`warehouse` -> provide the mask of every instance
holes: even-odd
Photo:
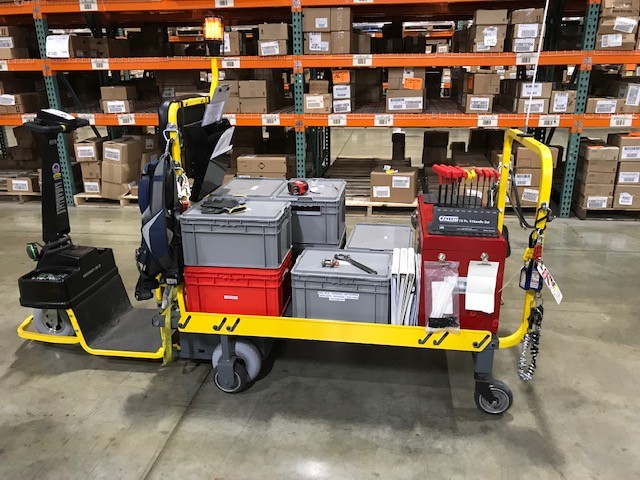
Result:
[[[245,0],[124,2],[120,0],[0,1],[0,222],[4,263],[0,366],[0,478],[327,478],[635,478],[640,475],[639,392],[633,375],[640,365],[635,329],[639,275],[640,128],[640,0],[485,2],[426,0],[325,1]]]

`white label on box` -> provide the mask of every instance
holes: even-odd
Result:
[[[553,112],[566,112],[568,107],[569,92],[564,92],[554,94],[552,109]]]
[[[109,59],[101,58],[100,59],[92,58],[91,61],[91,66],[92,70],[109,70],[110,68],[109,63]]]
[[[411,68],[407,68],[403,69],[403,82],[404,84],[404,79],[409,78],[414,78],[415,76],[414,70]]]
[[[276,126],[280,125],[280,118],[279,114],[262,114],[261,119],[262,117],[262,125],[265,126]]]
[[[162,91],[162,98],[170,98],[175,96],[175,88],[173,87],[164,87]]]
[[[117,116],[118,120],[118,124],[121,125],[135,125],[136,121],[135,120],[135,115],[133,114],[120,114]]]
[[[517,30],[517,38],[534,38],[538,36],[538,23],[532,24],[519,24]]]
[[[22,122],[23,124],[27,122],[34,121],[36,118],[36,114],[24,114],[21,116]]]
[[[373,194],[374,198],[390,198],[391,194],[389,186],[373,186]]]
[[[478,118],[477,126],[480,127],[497,127],[498,125],[499,116],[497,115],[479,115]]]
[[[594,196],[591,196],[587,197],[587,209],[607,208],[608,197]]]
[[[601,40],[601,48],[609,48],[618,47],[622,45],[622,34],[608,34],[606,35],[602,35]]]
[[[0,71],[8,71],[8,64],[7,60],[0,60]]]
[[[240,58],[236,57],[230,57],[228,58],[223,58],[222,61],[222,68],[225,69],[233,69],[240,68]]]
[[[95,125],[95,115],[93,114],[79,113],[81,114],[77,114],[78,118],[86,119],[89,123],[91,125]]]
[[[423,98],[421,97],[405,97],[405,105],[406,109],[415,110],[422,110],[423,108]]]
[[[350,113],[351,111],[351,99],[346,99],[342,100],[334,100],[333,103],[333,109],[334,113]],[[346,116],[345,118],[345,124],[346,122]]]
[[[76,153],[78,158],[92,158],[96,156],[94,146],[91,145],[87,146],[78,145],[76,148]]]
[[[617,101],[613,100],[597,100],[596,103],[595,113],[600,114],[615,114],[617,107]]]
[[[215,0],[215,7],[218,8],[230,8],[234,7],[234,0]]]
[[[121,157],[120,154],[120,150],[113,148],[108,147],[104,147],[103,154],[104,152],[104,157],[107,161],[108,160],[120,161]]]
[[[366,55],[353,55],[352,60],[353,67],[354,66],[372,66],[372,64],[373,56],[369,54],[364,54]]]
[[[305,98],[305,109],[324,109],[324,95],[305,95],[304,100]]]
[[[13,37],[0,37],[0,48],[14,48],[14,42]]]
[[[85,181],[84,184],[84,189],[85,193],[99,193],[100,191],[100,184],[97,182],[91,182]]]
[[[448,45],[442,44],[444,45],[438,45],[437,48],[437,53],[448,53],[449,48]]]
[[[539,194],[539,190],[535,189],[524,188],[522,193],[521,200],[531,202],[537,203],[538,202]]]
[[[69,39],[70,35],[49,35],[46,39],[46,45],[45,50],[47,58],[70,58],[69,47]]]
[[[11,182],[12,186],[12,190],[17,191],[29,191],[29,182],[25,180],[20,180],[12,179]]]
[[[488,111],[490,106],[490,97],[471,97],[469,104],[469,110],[474,111]]]
[[[349,85],[334,85],[333,88],[333,98],[334,100],[345,99],[350,99],[351,97],[351,86]]]
[[[94,11],[98,11],[98,5],[97,0],[79,0],[79,4],[80,10],[81,12]]]
[[[324,29],[328,28],[328,18],[324,17],[320,17],[322,18],[316,18],[315,21],[315,28],[320,28]]]
[[[393,176],[392,179],[392,188],[397,188],[406,189],[410,188],[411,180],[411,178],[406,176]]]
[[[224,296],[223,294],[223,299],[226,300],[234,300],[234,301],[239,299],[239,296],[235,295],[231,295],[225,294]]]
[[[319,291],[318,294],[319,298],[327,299],[332,302],[344,302],[348,300],[359,300],[359,294],[357,293],[338,292],[326,291]]]
[[[631,127],[633,120],[633,115],[627,114],[629,115],[612,115],[610,119],[610,127]]]
[[[0,105],[7,106],[11,106],[15,105],[15,96],[13,95],[7,94],[3,94],[1,95],[0,96]]]
[[[636,84],[630,84],[627,91],[625,101],[625,105],[630,106],[640,106],[640,85]]]
[[[491,50],[491,46],[486,44],[483,42],[477,42],[476,45],[476,51],[479,52],[489,51]]]
[[[491,47],[492,46],[496,46],[497,42],[498,28],[494,26],[488,26],[483,29],[483,39],[484,45]]]
[[[343,114],[332,114],[328,116],[328,125],[331,126],[346,126],[347,124],[347,116]],[[334,100],[334,110],[336,110],[336,103]]]
[[[614,22],[613,30],[628,34],[633,32],[637,25],[637,20],[632,18],[624,17],[617,17]]]
[[[318,51],[327,52],[331,51],[330,50],[330,43],[327,41],[321,41],[319,44],[319,46]]]
[[[145,149],[148,150],[153,150],[155,145],[155,143],[154,139],[150,138],[146,138],[148,139],[145,139]]]
[[[619,173],[618,182],[619,184],[640,183],[640,172],[621,172]]]
[[[636,159],[640,158],[640,146],[624,146],[621,150],[621,159]]]
[[[539,128],[540,127],[558,127],[560,123],[560,116],[558,115],[540,115],[538,123]]]
[[[393,126],[393,115],[387,114],[377,114],[375,115],[374,116],[374,126],[383,127]]]
[[[230,40],[229,32],[224,32],[223,37],[223,52],[229,52],[231,51]]]
[[[515,182],[516,186],[531,186],[532,184],[532,174],[515,174]]]
[[[538,60],[538,56],[537,52],[535,53],[518,53],[516,56],[516,65],[532,65],[536,64]],[[515,78],[516,72],[510,72],[509,78]]]
[[[223,117],[227,119],[231,125],[235,126],[236,124],[236,115],[234,114],[224,114]]]
[[[107,111],[107,113],[113,114],[116,113],[124,113],[126,109],[126,105],[127,106],[125,101],[117,100],[114,100],[110,101],[106,101]]]
[[[542,83],[526,83],[522,85],[522,97],[538,97],[542,96],[543,91],[543,87]]]
[[[535,39],[523,38],[525,39],[513,39],[513,51],[517,53],[526,52],[534,52],[535,48]],[[534,61],[529,63],[535,63]]]
[[[632,206],[633,204],[633,195],[630,194],[626,192],[621,192],[618,199],[618,204],[628,206]]]
[[[272,41],[268,42],[260,42],[261,56],[280,55],[279,45],[279,41]]]

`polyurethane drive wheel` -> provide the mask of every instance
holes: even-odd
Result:
[[[234,348],[236,360],[234,370],[236,380],[241,382],[244,385],[238,385],[237,390],[235,384],[232,391],[221,387],[218,381],[217,367],[220,362],[222,355],[222,344],[217,345],[212,354],[212,364],[216,372],[214,376],[214,381],[219,388],[228,393],[237,393],[246,387],[246,385],[256,379],[260,372],[262,367],[262,359],[259,350],[253,343],[242,340],[236,340]]]
[[[217,387],[223,392],[232,394],[241,392],[248,386],[249,382],[248,378],[248,374],[245,368],[239,364],[234,365],[234,383],[232,387],[226,387],[221,385],[219,378],[218,372],[215,372],[214,377],[214,382]]]
[[[75,332],[68,315],[66,311],[62,310],[39,309],[35,309],[33,315],[33,321],[36,329],[39,333],[57,336],[71,336],[75,335]]]
[[[477,407],[484,412],[493,415],[498,415],[507,411],[511,406],[513,402],[513,395],[509,387],[499,380],[491,380],[489,387],[491,391],[496,399],[493,403],[485,399],[477,389],[474,393],[474,397]]]

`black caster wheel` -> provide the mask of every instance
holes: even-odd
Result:
[[[221,385],[219,379],[218,372],[215,372],[214,377],[214,382],[217,387],[222,391],[226,393],[232,394],[241,392],[248,386],[249,382],[249,376],[246,369],[240,364],[236,364],[234,367],[234,375],[235,379],[234,384],[230,387],[225,386]]]
[[[489,388],[496,399],[492,402],[488,400],[476,389],[474,395],[475,403],[480,410],[488,414],[495,415],[500,415],[507,411],[511,406],[513,402],[513,395],[509,387],[499,380],[491,380],[489,383]]]

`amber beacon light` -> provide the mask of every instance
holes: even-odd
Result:
[[[221,52],[221,48],[223,40],[223,27],[221,18],[219,16],[209,15],[205,17],[203,27],[204,33],[204,37],[210,56],[219,56]]]

